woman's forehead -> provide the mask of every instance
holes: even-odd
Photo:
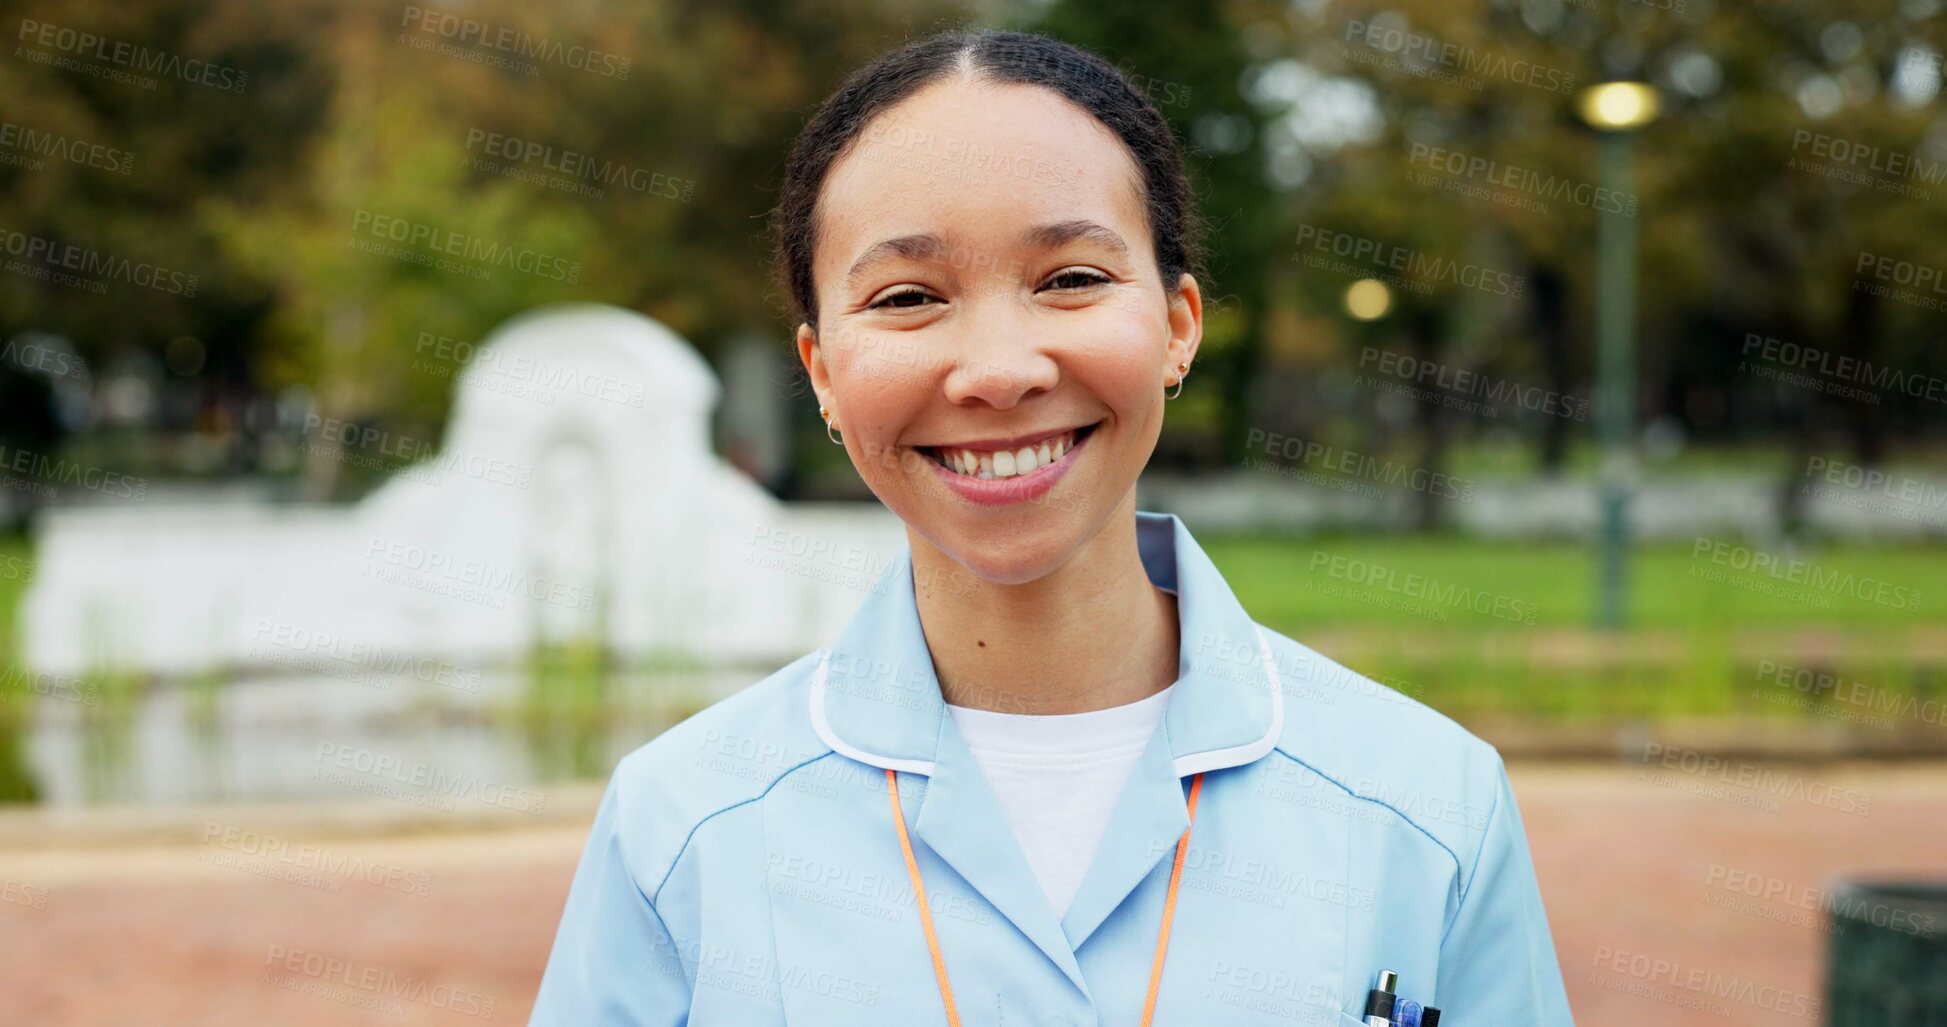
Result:
[[[1035,226],[1078,220],[1092,221],[1112,229],[1134,250],[1147,249],[1142,177],[1127,149],[1111,131],[1085,111],[1044,87],[978,82],[956,76],[926,89],[874,118],[828,172],[819,199],[820,240],[815,260],[822,281],[852,265],[867,249],[888,238],[934,234],[955,245],[1011,248]]]

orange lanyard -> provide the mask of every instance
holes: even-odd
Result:
[[[961,1027],[922,881],[907,831],[899,798],[896,771],[886,768],[892,815],[915,895],[916,904],[930,953],[949,1027]],[[1150,1027],[1154,1013],[1178,891],[1199,794],[1202,774],[1198,773],[1193,778],[1187,801],[1190,826],[1186,827],[1177,844],[1164,905],[1141,1022],[1142,1027]]]

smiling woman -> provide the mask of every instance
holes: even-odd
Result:
[[[875,495],[905,522],[909,542],[839,638],[631,753],[615,771],[579,866],[535,1008],[534,1024],[734,1025],[900,1023],[1337,1024],[1392,1010],[1392,995],[1366,997],[1384,967],[1400,991],[1464,1024],[1569,1024],[1569,1012],[1516,805],[1497,753],[1446,718],[1254,623],[1179,519],[1135,509],[1135,487],[1202,339],[1197,220],[1170,127],[1126,77],[1096,56],[1043,36],[987,31],[929,37],[882,56],[846,79],[808,122],[791,154],[774,220],[779,268],[801,313],[796,350],[830,427]]]
[[[844,88],[807,128],[793,159],[778,212],[779,257],[804,319],[796,341],[812,385],[871,490],[909,526],[921,575],[963,566],[984,580],[1025,587],[1041,610],[1017,604],[1025,625],[1093,618],[1084,608],[1111,599],[1121,623],[1158,630],[1170,611],[1157,602],[1134,557],[1133,488],[1161,432],[1164,388],[1180,381],[1194,361],[1202,324],[1201,292],[1191,269],[1197,229],[1168,125],[1104,63],[1056,57],[1053,42],[994,35],[958,60],[953,37],[917,44],[869,88]],[[1115,689],[1076,709],[1139,699],[1162,686],[1145,674],[1109,673]],[[1035,442],[1089,429],[1090,443],[1043,471]],[[938,461],[903,458],[935,450],[960,450],[974,474],[941,475]],[[1003,621],[977,625],[963,609],[943,618],[994,635],[1011,627]],[[1099,557],[1071,560],[1114,520]],[[929,374],[914,374],[905,353],[933,355]],[[1128,654],[1167,667],[1168,648]],[[1067,174],[1020,174],[1022,169],[1075,169]],[[1059,490],[1060,506],[1029,504]],[[926,67],[938,76],[921,86],[916,74]]]

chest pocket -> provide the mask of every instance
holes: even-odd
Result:
[[[1220,1023],[1242,1027],[1305,1024],[1340,1027],[1340,1015],[1354,1001],[1345,984],[1349,922],[1372,915],[1370,884],[1350,865],[1351,819],[1333,797],[1344,792],[1278,752],[1206,783],[1207,810],[1200,808],[1186,858],[1157,1023]]]
[[[1456,862],[1448,850],[1393,806],[1353,795],[1301,766],[1301,779],[1279,786],[1304,796],[1304,804],[1336,823],[1343,836],[1345,863],[1344,889],[1331,900],[1343,903],[1345,932],[1341,942],[1343,972],[1340,1008],[1354,1024],[1381,969],[1398,972],[1403,996],[1424,1000],[1432,997],[1438,970],[1439,947],[1454,898]]]

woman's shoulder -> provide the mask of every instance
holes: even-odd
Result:
[[[1356,798],[1390,810],[1456,855],[1475,850],[1497,805],[1506,772],[1494,747],[1445,715],[1418,700],[1416,683],[1396,679],[1376,680],[1266,627],[1280,677],[1284,716],[1277,750]]]
[[[753,684],[701,710],[628,753],[617,763],[609,786],[620,823],[655,849],[683,841],[697,825],[719,812],[761,796],[789,772],[830,752],[810,727],[808,682],[821,654],[813,650]]]

